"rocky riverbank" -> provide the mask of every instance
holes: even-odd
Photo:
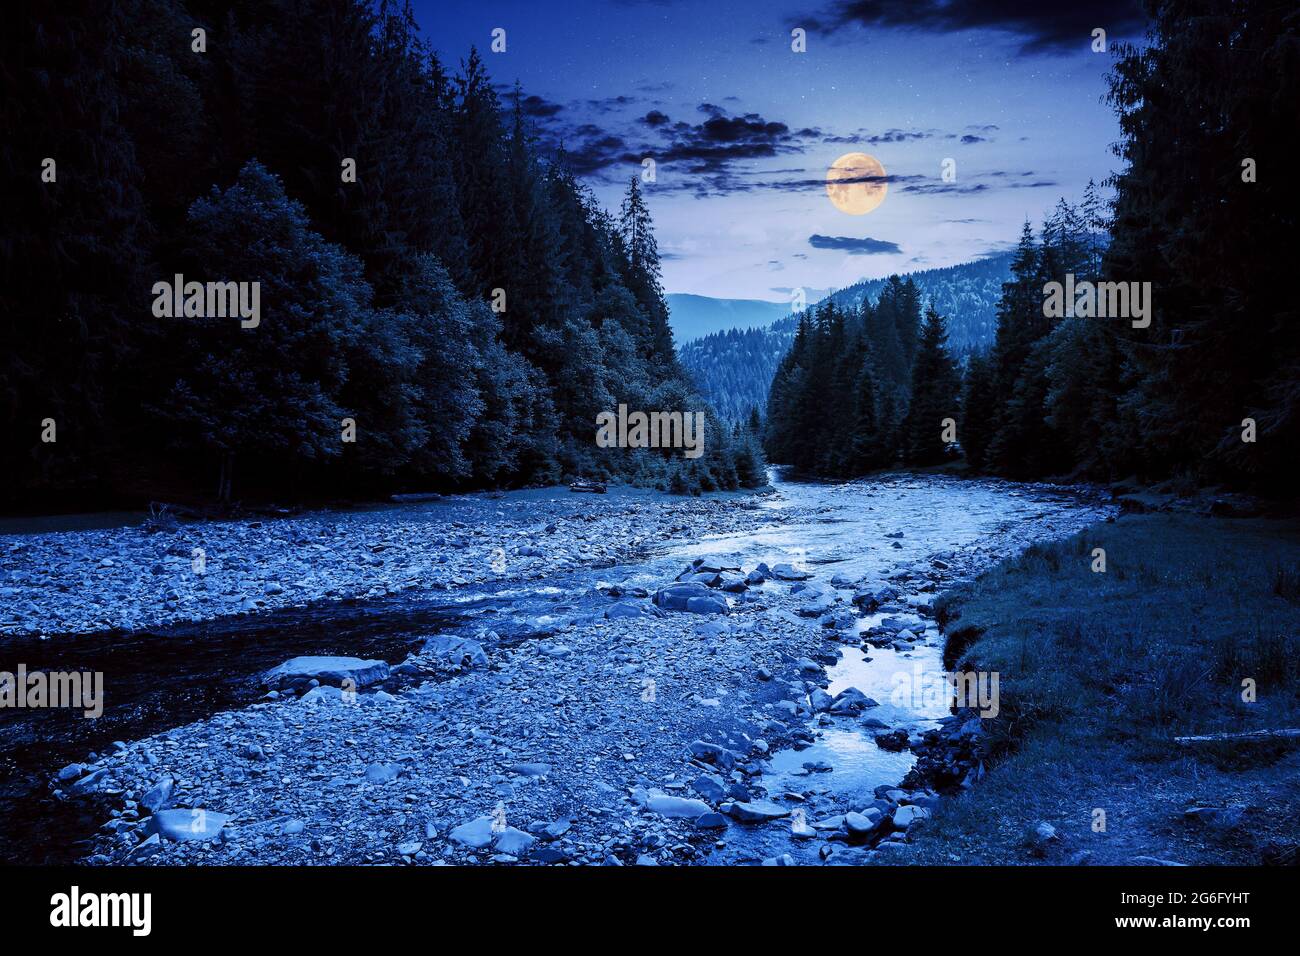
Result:
[[[646,502],[610,519],[568,516],[604,553],[646,542],[650,530],[691,527],[674,552],[690,551],[710,520],[727,529],[701,544],[728,549],[687,562],[609,567],[593,606],[550,622],[548,633],[511,640],[482,625],[470,633],[432,635],[419,652],[390,668],[363,661],[355,673],[304,663],[267,679],[277,685],[261,702],[138,740],[63,769],[49,785],[68,801],[95,794],[108,815],[85,856],[92,863],[427,864],[498,863],[556,864],[857,863],[903,859],[940,798],[930,788],[897,786],[913,760],[906,748],[934,723],[859,688],[838,686],[847,662],[896,670],[924,660],[938,664],[941,639],[931,611],[934,595],[1036,537],[1064,535],[1107,511],[1062,490],[926,479],[785,490],[786,506],[749,498],[679,502],[656,515]],[[859,742],[860,749],[901,761],[886,782],[854,788],[836,759],[809,759],[833,733]],[[958,497],[966,510],[946,528],[934,528],[936,501]],[[502,542],[510,536],[496,528],[462,529],[466,538]],[[795,560],[750,560],[776,543]]]
[[[624,489],[597,502],[555,488],[535,491],[450,497],[430,504],[348,512],[323,511],[286,519],[171,524],[156,532],[150,524],[96,530],[0,536],[0,637],[127,630],[276,610],[330,600],[367,600],[404,592],[455,592],[497,581],[545,578],[570,571],[627,562],[651,544],[688,531],[700,535],[724,533],[741,525],[746,511],[756,507],[754,495],[667,499],[655,493]]]

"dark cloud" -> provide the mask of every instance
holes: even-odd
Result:
[[[890,129],[873,134],[863,129],[851,134],[826,136],[822,141],[827,143],[862,144],[874,145],[909,142],[926,139],[939,135],[933,130],[911,130]]]
[[[725,174],[736,161],[772,157],[782,153],[802,151],[805,141],[819,137],[819,131],[807,128],[793,131],[783,122],[769,120],[756,113],[733,116],[714,104],[702,102],[697,109],[708,117],[702,123],[694,124],[680,121],[671,125],[660,125],[659,131],[666,141],[661,147],[647,151],[662,163],[691,162],[690,172]]]
[[[545,100],[544,98],[534,94],[523,97],[521,101],[521,106],[525,115],[535,118],[551,118],[564,109],[562,105]]]
[[[1057,187],[1059,183],[1052,180],[1036,180],[1000,181],[995,184],[978,180],[989,177],[1004,177],[1008,174],[1001,172],[994,172],[982,176],[972,177],[960,182],[947,182],[926,177],[919,177],[925,181],[906,184],[901,187],[904,191],[921,195],[940,194],[969,194],[982,193],[997,189],[1011,189]],[[1028,176],[1032,174],[1025,173],[1019,175]]]
[[[597,99],[589,99],[585,101],[585,105],[594,112],[602,114],[613,112],[624,108],[638,102],[638,98],[622,94],[616,96]]]
[[[1090,3],[1045,3],[1040,0],[835,0],[815,16],[791,22],[828,34],[852,24],[871,28],[894,27],[941,33],[978,29],[1004,30],[1023,39],[1022,52],[1039,53],[1089,49],[1092,29],[1100,27],[1106,30],[1108,39],[1140,31],[1146,22],[1139,0],[1094,0]]]
[[[809,237],[809,243],[813,248],[846,252],[851,255],[890,254],[901,253],[901,248],[894,242],[870,238],[836,237],[815,234]]]
[[[970,144],[988,142],[988,138],[972,134],[965,134],[961,136],[960,141],[963,144]]]
[[[596,174],[614,165],[628,161],[630,156],[628,144],[620,137],[600,130],[587,124],[574,131],[578,136],[564,141],[563,146],[567,164],[576,175],[585,176]],[[578,130],[595,131],[584,134]]]
[[[668,116],[659,110],[651,110],[639,121],[651,127],[656,127],[668,124],[670,120]]]

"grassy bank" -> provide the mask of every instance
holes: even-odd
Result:
[[[1055,544],[1038,545],[941,600],[960,668],[1000,672],[1001,713],[985,723],[993,755],[985,779],[944,807],[917,840],[915,860],[927,863],[1001,863],[1033,860],[1025,835],[1041,822],[1050,823],[1060,836],[1041,858],[1050,863],[1126,864],[1144,856],[1185,863],[1256,863],[1275,860],[1300,840],[1300,746],[1275,743],[1178,745],[1175,736],[1300,727],[1300,522],[1155,514],[1125,517]],[[1198,806],[1242,808],[1206,823],[1185,818],[1185,809]],[[1093,571],[1096,548],[1105,549],[1106,572]],[[1255,681],[1256,701],[1243,701],[1246,679]]]

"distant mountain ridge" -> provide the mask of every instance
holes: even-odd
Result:
[[[752,408],[763,409],[778,364],[792,342],[799,316],[788,314],[763,327],[734,328],[709,334],[691,341],[680,340],[679,355],[682,364],[722,417],[736,420],[748,415]],[[991,346],[996,330],[996,311],[1003,284],[1010,278],[1011,251],[952,266],[930,269],[903,275],[913,280],[920,291],[923,308],[933,301],[936,310],[947,319],[948,345],[955,354]],[[827,296],[840,307],[860,306],[864,298],[876,303],[887,278],[864,280]]]
[[[789,302],[772,302],[750,299],[720,299],[685,293],[670,293],[665,296],[668,305],[670,325],[677,343],[684,344],[714,333],[734,328],[745,328],[765,326],[789,314]]]

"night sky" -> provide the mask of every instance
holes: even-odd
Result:
[[[519,80],[539,138],[552,147],[562,142],[572,165],[611,211],[645,156],[657,160],[657,182],[645,186],[663,257],[665,290],[723,297],[787,300],[789,288],[806,288],[809,300],[860,279],[962,262],[1012,246],[1026,217],[1037,223],[1060,196],[1077,201],[1090,177],[1100,182],[1114,170],[1118,126],[1104,98],[1113,52],[1092,53],[1092,29],[1105,28],[1109,43],[1142,40],[1143,22],[1133,2],[1083,3],[1052,12],[1048,3],[903,0],[692,2],[685,0],[526,0],[522,2],[415,0],[416,19],[451,71],[475,44],[504,94]],[[840,212],[826,196],[826,169],[840,156],[853,151],[873,155],[885,168],[889,192],[881,206],[863,216]],[[791,52],[791,29],[807,30],[807,53]],[[506,29],[507,52],[490,53],[493,28]],[[956,160],[956,181],[941,180],[941,163]]]

